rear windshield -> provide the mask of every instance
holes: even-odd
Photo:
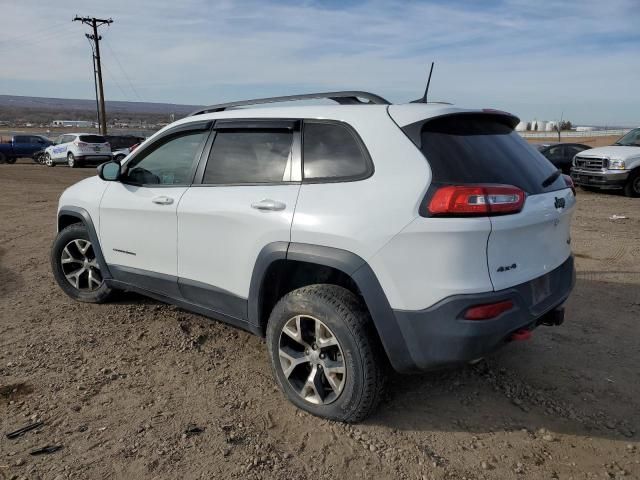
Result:
[[[79,138],[80,141],[86,143],[106,143],[106,141],[105,137],[97,135],[80,135]]]
[[[557,170],[547,159],[531,146],[506,123],[503,117],[484,114],[464,114],[442,117],[426,122],[421,131],[421,149],[432,169],[434,182],[448,184],[487,183],[514,185],[531,194],[557,190],[567,188],[562,176],[545,188],[541,184]]]
[[[132,146],[141,142],[143,139],[139,137],[131,136],[107,136],[107,140],[110,144],[113,150],[118,149],[130,148]]]

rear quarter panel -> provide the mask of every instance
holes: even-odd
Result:
[[[366,180],[316,184],[302,184],[293,220],[291,241],[326,246],[346,250],[368,260],[418,215],[418,206],[430,182],[431,172],[423,156],[391,119],[384,108],[362,107],[368,110],[366,115],[356,109],[346,109],[342,115],[331,118],[351,125],[360,136],[368,150],[374,165],[374,174]]]

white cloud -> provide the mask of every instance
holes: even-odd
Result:
[[[640,123],[640,100],[635,91],[640,79],[640,36],[636,31],[640,17],[635,0],[550,1],[542,5],[530,1],[470,2],[367,1],[334,8],[316,2],[278,3],[255,0],[221,1],[192,0],[177,2],[113,0],[109,2],[59,0],[48,4],[30,0],[0,6],[6,17],[19,20],[4,26],[0,46],[0,92],[13,94],[91,98],[93,91],[89,46],[82,33],[87,29],[70,20],[76,14],[114,17],[115,24],[101,30],[106,40],[103,46],[107,95],[112,99],[137,99],[111,50],[114,51],[143,100],[183,103],[210,103],[235,98],[339,88],[369,89],[400,102],[421,95],[429,61],[437,61],[431,96],[471,106],[492,106],[508,109],[524,117],[553,118],[561,113],[582,122]]]

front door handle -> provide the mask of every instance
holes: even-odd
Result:
[[[164,196],[157,196],[159,197],[154,197],[152,200],[153,203],[161,205],[169,205],[173,203],[174,199],[170,197]]]
[[[256,202],[251,204],[251,207],[258,210],[267,211],[278,211],[286,209],[286,204],[282,202],[277,201],[270,199],[263,199],[262,201]]]

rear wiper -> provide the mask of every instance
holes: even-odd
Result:
[[[542,187],[545,188],[552,184],[562,173],[562,171],[561,170],[557,170],[553,173],[546,179],[542,182]]]

